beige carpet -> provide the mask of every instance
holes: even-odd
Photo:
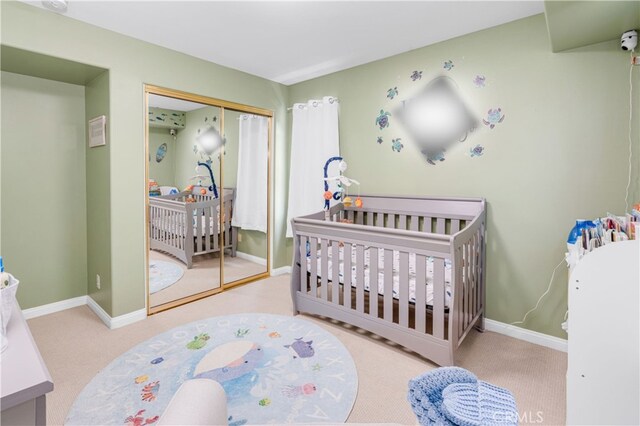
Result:
[[[182,278],[172,285],[158,292],[151,294],[149,300],[151,307],[156,306],[195,294],[220,287],[220,262],[219,253],[216,253],[194,256],[192,268],[187,270],[186,265],[172,256],[157,251],[151,250],[149,259],[171,262],[179,266],[184,272]],[[228,283],[254,275],[266,272],[266,266],[243,259],[226,255],[224,259],[224,282]]]
[[[29,325],[54,381],[54,391],[47,396],[48,424],[61,424],[78,393],[98,372],[116,357],[142,341],[176,326],[203,318],[241,312],[262,312],[287,315],[291,314],[291,300],[289,294],[289,274],[250,284],[174,309],[153,316],[143,321],[111,331],[85,306],[30,320]],[[566,354],[490,332],[481,334],[474,331],[465,341],[459,353],[459,365],[472,371],[482,379],[510,389],[515,395],[520,415],[536,416],[539,411],[544,424],[563,425],[565,417],[565,390]],[[351,327],[311,317],[304,316],[338,337],[353,355],[358,371],[360,390],[348,422],[369,423],[395,422],[415,425],[416,420],[406,400],[407,383],[410,378],[436,367],[422,358]]]

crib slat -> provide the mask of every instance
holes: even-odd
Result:
[[[451,235],[455,234],[455,233],[459,232],[460,228],[460,220],[456,219],[452,219],[451,222]]]
[[[196,217],[195,215],[196,222],[196,236],[197,248],[197,252],[201,252],[202,250],[202,212],[200,208],[196,208]]]
[[[225,229],[226,247],[230,247],[232,243],[231,226],[231,207],[232,205],[231,198],[228,203],[225,204],[225,214],[224,219],[225,225]]]
[[[436,223],[436,233],[439,234],[445,234],[445,219],[443,218],[437,218]]]
[[[396,219],[396,215],[394,214],[388,214],[387,217],[387,222],[386,227],[389,228],[395,229],[396,225],[395,226]]]
[[[384,213],[378,213],[380,212],[376,213],[376,217],[375,226],[379,227],[383,227],[384,225]]]
[[[223,203],[224,209],[221,209],[221,219],[222,229],[221,227],[222,235],[222,240],[223,240],[221,249],[223,249],[229,245],[229,234],[227,216],[228,218],[227,209],[229,200],[224,200],[223,198]]]
[[[472,236],[469,243],[469,281],[468,279],[469,302],[467,310],[468,310],[468,324],[470,323],[473,317],[474,290],[474,237]]]
[[[309,269],[308,263],[307,250],[307,239],[304,235],[299,237],[300,242],[299,246],[300,256],[300,269],[301,267],[300,276],[300,291],[303,293],[307,293],[307,273]]]
[[[166,224],[165,228],[166,234],[165,243],[170,245],[171,241],[170,225],[171,223],[171,215],[170,217],[171,212],[170,210],[166,210],[165,212]]]
[[[393,251],[385,249],[384,252],[384,294],[383,298],[384,318],[387,322],[393,322]]]
[[[163,209],[161,212],[159,219],[160,227],[160,238],[162,242],[166,241],[165,224],[165,219],[166,211]]]
[[[364,313],[364,285],[365,281],[364,266],[364,246],[358,244],[356,247],[356,310],[360,313]]]
[[[370,286],[369,293],[369,314],[374,317],[378,317],[379,272],[378,271],[378,248],[374,247],[370,247],[369,250],[370,259],[369,260],[369,282]]]
[[[469,301],[470,279],[470,245],[468,242],[464,244],[464,272],[465,276],[464,283],[464,325],[463,332],[467,326],[469,322]]]
[[[331,245],[332,247],[331,259],[332,271],[332,302],[336,304],[340,304],[340,289],[339,266],[340,262],[339,261],[340,249],[338,241],[332,241]]]
[[[216,219],[213,220],[212,229],[213,251],[217,251],[219,249],[220,239],[220,234],[219,230],[221,225],[220,222],[220,218],[218,214],[217,206],[219,206],[219,200],[218,203],[214,203],[212,207],[211,206],[212,212],[212,217]]]
[[[454,317],[454,323],[457,324],[457,331],[454,327],[454,333],[458,333],[456,339],[462,334],[463,326],[463,306],[464,272],[463,245],[456,250],[457,263],[456,261],[457,268],[455,272],[456,274],[456,282],[458,283],[458,287],[454,291],[455,295],[456,312],[453,313]]]
[[[183,217],[180,212],[174,212],[174,216],[172,221],[173,223],[173,237],[174,241],[173,245],[177,248],[180,249],[181,242],[180,235],[181,224],[180,221]]]
[[[405,215],[399,215],[399,218],[398,229],[405,230],[407,229],[407,216]]]
[[[355,219],[355,223],[361,225],[363,224],[363,215],[364,213],[360,210],[356,210],[358,211],[354,211]]]
[[[178,239],[178,248],[181,250],[185,249],[184,248],[184,238],[182,233],[182,229],[184,226],[184,214],[185,213],[182,212],[178,213],[178,214],[176,226],[177,232],[178,234],[176,238]]]
[[[416,255],[415,299],[415,330],[423,334],[426,330],[426,290],[427,286],[426,275],[426,256],[422,255]]]
[[[409,301],[409,254],[406,252],[400,252],[399,255],[399,325],[403,327],[408,327]]]
[[[410,230],[413,231],[419,231],[419,216],[412,215],[410,219]]]
[[[475,305],[476,309],[475,314],[477,314],[481,308],[480,303],[480,291],[482,271],[482,258],[481,243],[482,239],[481,230],[479,230],[476,239],[476,272],[477,270],[476,279],[476,296]]]
[[[171,222],[172,246],[173,246],[177,248],[178,246],[177,230],[178,218],[178,212],[173,211],[172,213]]]
[[[323,300],[327,300],[328,296],[328,253],[327,246],[328,241],[325,239],[321,239],[321,258],[320,256],[321,264],[321,296]]]
[[[423,230],[423,232],[431,233],[432,231],[432,218],[430,217],[424,217]]]
[[[318,277],[317,270],[317,239],[313,237],[309,238],[310,254],[310,292],[313,297],[317,297],[317,281]]]
[[[372,212],[367,212],[366,215],[366,225],[371,226],[373,225],[373,219],[374,213]]]
[[[174,222],[174,212],[170,210],[169,212],[168,210],[168,224],[167,231],[168,229],[169,238],[167,242],[170,246],[173,246],[174,244],[173,226]]]
[[[473,241],[472,250],[473,254],[472,259],[472,264],[473,288],[471,308],[471,318],[475,317],[477,310],[477,302],[478,280],[478,276],[479,276],[477,268],[478,266],[478,242],[479,240],[477,232],[473,237]]]
[[[353,223],[354,217],[354,212],[351,210],[347,210],[347,219],[352,223]]]
[[[471,322],[473,315],[474,291],[473,287],[474,285],[474,259],[473,261],[474,253],[474,237],[472,236],[469,241],[468,245],[469,255],[468,264],[469,262],[468,296],[467,317],[467,325]]]
[[[343,275],[344,279],[343,286],[343,306],[351,309],[352,305],[351,304],[352,275],[352,245],[349,243],[344,243],[343,254]]]
[[[445,293],[446,289],[445,274],[445,260],[441,258],[434,258],[433,263],[433,277],[432,281],[433,289],[433,336],[437,338],[444,339],[444,324],[445,302]]]
[[[205,249],[208,253],[209,252],[211,248],[211,234],[210,236],[211,228],[211,223],[212,221],[210,215],[210,207],[206,207],[204,210],[205,216]]]

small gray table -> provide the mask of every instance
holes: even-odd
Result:
[[[0,356],[1,385],[0,392],[1,397],[0,402],[1,411],[0,423],[7,425],[46,425],[46,393],[53,391],[53,382],[30,332],[28,325],[17,302],[16,302],[7,329],[8,347]]]

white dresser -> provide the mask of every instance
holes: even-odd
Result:
[[[569,305],[567,393],[567,425],[599,424],[604,425],[640,425],[640,239],[606,245],[584,256],[570,274],[568,291]]]
[[[8,347],[0,356],[1,385],[0,392],[1,396],[0,401],[1,412],[0,417],[0,424],[7,425],[46,425],[46,393],[53,391],[53,383],[50,375],[42,359],[18,304],[16,301],[11,318],[7,328]]]

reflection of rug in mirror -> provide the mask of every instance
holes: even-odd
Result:
[[[182,278],[184,271],[180,266],[174,263],[170,262],[155,260],[149,260],[149,290],[151,295],[172,285]]]
[[[356,367],[348,351],[337,338],[318,326],[306,320],[284,316],[265,314],[240,314],[205,319],[172,329],[141,343],[116,359],[93,378],[76,399],[65,421],[66,425],[151,424],[158,420],[175,392],[184,381],[194,378],[209,378],[221,383],[227,395],[229,424],[333,423],[346,421],[355,401],[358,384]]]

